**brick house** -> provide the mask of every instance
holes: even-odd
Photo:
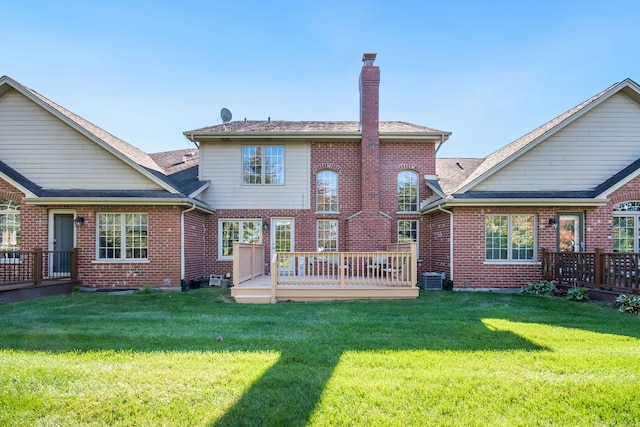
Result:
[[[213,210],[196,198],[208,184],[197,179],[197,156],[189,156],[191,151],[148,155],[58,105],[34,91],[5,76],[0,78],[0,246],[4,257],[0,262],[8,263],[12,251],[31,251],[39,248],[46,251],[64,251],[74,247],[78,250],[78,277],[85,285],[99,287],[180,286],[181,278],[198,276],[205,273],[205,243],[202,237],[207,218]],[[50,263],[48,274],[52,275],[57,267],[68,268]],[[175,155],[184,155],[184,161],[174,165]]]
[[[449,139],[450,132],[403,122],[378,121],[380,72],[373,54],[364,54],[360,82],[360,121],[350,122],[234,121],[184,132],[195,148],[148,155],[7,77],[0,78],[0,204],[1,249],[79,248],[79,277],[88,287],[179,286],[180,281],[214,273],[231,275],[233,242],[260,242],[266,246],[265,265],[274,251],[381,251],[387,243],[418,242],[418,272],[444,273],[458,287],[515,287],[541,277],[541,250],[588,251],[598,248],[614,251],[640,251],[640,125],[640,87],[630,79],[620,82],[483,159],[435,158],[438,147]]]
[[[453,278],[457,287],[514,287],[541,278],[541,250],[568,252],[593,251],[597,249],[612,252],[638,252],[640,239],[640,87],[629,78],[610,87],[483,159],[437,159],[437,173],[443,193],[423,202],[421,208],[432,228],[431,238],[434,251],[430,268],[436,271],[444,271]]]
[[[431,267],[428,257],[432,250],[428,236],[429,224],[419,210],[420,200],[432,198],[439,189],[435,175],[436,165],[436,146],[448,140],[449,132],[403,122],[379,122],[379,97],[380,69],[374,63],[376,54],[365,54],[360,79],[360,122],[344,122],[236,121],[184,132],[185,136],[200,148],[200,176],[211,183],[201,196],[206,204],[215,208],[210,239],[212,270],[224,274],[232,271],[232,246],[234,241],[263,243],[268,247],[265,263],[273,251],[383,251],[388,243],[412,241],[418,242],[419,270],[429,271]]]

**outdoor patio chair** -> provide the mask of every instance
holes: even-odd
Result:
[[[388,260],[386,255],[379,255],[371,257],[371,262],[366,266],[369,277],[380,277],[383,269],[386,268]]]
[[[326,258],[327,263],[333,271],[339,274],[340,264],[340,260],[339,256],[330,256]],[[342,266],[345,275],[348,275],[349,269],[350,268],[349,264],[345,262],[346,263]]]

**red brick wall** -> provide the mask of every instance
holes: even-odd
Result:
[[[49,210],[59,211],[66,210],[75,212],[77,216],[86,218],[84,224],[76,230],[76,243],[79,259],[79,277],[85,286],[100,287],[140,287],[145,285],[158,286],[180,286],[181,270],[181,209],[174,207],[124,206],[115,207],[66,205],[45,207],[29,205],[21,201],[22,193],[0,179],[0,198],[8,198],[20,203],[20,220],[21,224],[20,241],[22,250],[49,249]],[[96,215],[103,212],[139,212],[148,214],[148,261],[136,262],[96,262]],[[204,270],[204,256],[199,254],[203,251],[204,242],[198,246],[191,244],[187,279],[191,275],[200,275]],[[190,239],[197,242],[193,237],[197,235],[203,242],[205,219],[201,214],[192,213],[186,220],[187,228],[191,235]]]
[[[205,277],[212,273],[207,267],[207,253],[208,215],[195,211],[191,211],[184,214],[184,236],[185,268],[185,279],[188,281],[197,277]]]
[[[139,287],[147,285],[159,287],[168,286],[180,287],[181,271],[181,209],[174,207],[130,206],[107,207],[99,206],[76,206],[76,215],[85,217],[85,223],[80,227],[76,229],[76,241],[79,252],[79,267],[80,278],[85,286],[102,287]],[[148,213],[148,261],[130,261],[124,262],[96,261],[96,225],[97,213]]]
[[[419,267],[419,273],[428,272],[446,273],[446,278],[450,280],[450,215],[443,212],[434,212],[424,217],[424,231],[421,237],[421,242],[427,241],[427,244],[421,244],[421,248],[425,248],[424,253],[421,249],[421,258],[424,262]]]

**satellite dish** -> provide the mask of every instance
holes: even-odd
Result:
[[[230,110],[226,108],[222,108],[220,114],[223,123],[226,123],[232,120],[232,114]]]

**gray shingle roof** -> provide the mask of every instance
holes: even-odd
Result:
[[[224,124],[206,127],[184,132],[185,135],[200,133],[222,134],[227,133],[331,133],[359,133],[359,122],[355,121],[238,121],[235,121]],[[426,133],[449,134],[449,132],[439,130],[427,127],[399,121],[386,121],[379,123],[379,129],[380,133]]]
[[[618,83],[610,87],[590,98],[585,101],[521,137],[486,157],[481,164],[452,191],[456,191],[461,189],[488,172],[522,152],[526,149],[528,145],[533,144],[546,134],[562,125],[568,120],[611,91]]]
[[[443,191],[446,195],[450,195],[466,180],[468,176],[472,174],[485,159],[483,158],[436,158],[436,174],[439,179],[439,183]]]

